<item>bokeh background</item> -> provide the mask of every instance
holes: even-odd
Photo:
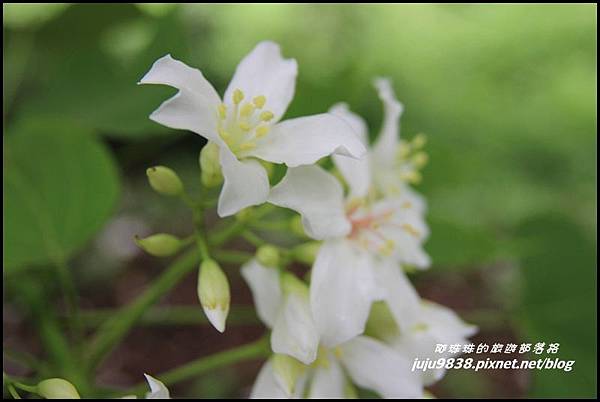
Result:
[[[75,277],[90,332],[117,307],[135,298],[169,261],[146,257],[134,245],[131,237],[160,231],[186,235],[191,227],[189,214],[179,203],[153,194],[145,180],[145,167],[158,164],[172,166],[193,189],[198,180],[197,156],[203,140],[194,134],[167,129],[151,122],[147,117],[173,89],[135,85],[155,60],[168,53],[201,70],[222,94],[239,60],[261,39],[279,41],[285,56],[297,58],[300,67],[296,97],[286,115],[290,117],[322,112],[336,102],[345,101],[368,121],[373,137],[381,124],[382,108],[371,85],[374,76],[390,76],[405,107],[401,132],[407,139],[419,132],[427,133],[430,161],[419,189],[429,200],[428,220],[433,234],[426,245],[435,265],[427,272],[413,277],[421,295],[450,306],[481,329],[474,342],[561,342],[558,358],[576,361],[573,371],[453,371],[431,390],[435,395],[455,397],[596,396],[597,352],[596,285],[597,5],[12,5],[3,5],[4,252],[3,363],[7,373],[32,379],[55,375],[67,357],[47,351],[53,328],[64,327],[60,281],[50,263],[62,260]],[[256,339],[264,330],[252,313],[250,296],[234,265],[227,267],[238,307],[247,309],[222,337],[204,323],[196,298],[194,273],[161,302],[163,318],[144,320],[100,367],[96,379],[100,387],[123,387],[138,383],[144,371],[157,375],[192,359]],[[173,387],[174,395],[211,397],[246,396],[261,362],[254,361],[215,371]],[[174,324],[165,325],[164,311]]]

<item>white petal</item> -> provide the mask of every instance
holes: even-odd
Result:
[[[367,152],[362,158],[358,159],[336,154],[332,155],[333,162],[351,189],[350,196],[363,197],[368,193],[371,183],[370,155]],[[362,118],[354,113],[350,112],[346,104],[336,104],[330,109],[330,113],[335,115],[341,118],[353,127],[354,131],[358,136],[365,147],[368,147],[368,136],[366,124]]]
[[[429,324],[432,331],[438,340],[438,343],[452,343],[454,339],[467,338],[475,334],[478,330],[476,326],[465,323],[453,310],[439,304],[427,301],[423,301],[422,307],[423,321]]]
[[[226,308],[222,308],[218,307],[213,309],[207,308],[209,307],[202,306],[205,314],[211,325],[221,333],[225,332],[226,319],[228,315],[229,310],[229,306]]]
[[[420,320],[421,312],[421,301],[416,291],[399,265],[390,258],[382,258],[374,261],[377,282],[380,288],[384,289],[384,299],[401,331],[412,329]]]
[[[253,399],[274,398],[279,398],[283,399],[288,397],[286,394],[281,388],[276,381],[271,360],[268,360],[262,367],[253,386],[249,397]]]
[[[422,396],[422,388],[420,378],[418,374],[411,372],[412,361],[404,357],[392,348],[369,337],[359,336],[341,346],[341,358],[342,362],[353,381],[358,385],[375,391],[385,398],[417,398]]]
[[[345,377],[342,369],[336,359],[330,358],[326,366],[318,365],[315,370],[310,387],[309,398],[313,399],[330,398],[345,398]]]
[[[298,294],[292,293],[285,297],[284,303],[278,314],[271,336],[271,345],[274,352],[289,355],[299,360],[305,364],[310,364],[315,360],[319,343],[319,337],[312,317],[308,298]]]
[[[312,269],[310,292],[312,312],[323,344],[329,347],[337,345],[363,333],[372,302],[378,295],[372,270],[370,256],[366,253],[354,248],[345,240],[331,240],[325,242],[320,249]]]
[[[274,325],[278,309],[282,300],[282,296],[279,273],[276,268],[265,267],[256,260],[252,259],[241,267],[241,273],[251,290],[259,318],[271,329]]]
[[[219,198],[218,207],[218,216],[223,217],[232,215],[247,207],[264,203],[267,199],[269,191],[269,181],[266,171],[260,163],[254,160],[247,160],[239,161],[231,151],[225,146],[220,146],[220,162],[224,179],[224,184]]]
[[[151,119],[165,126],[177,129],[184,129],[192,131],[218,143],[222,142],[217,133],[217,108],[221,101],[216,91],[199,70],[190,67],[180,61],[173,59],[169,54],[156,61],[146,75],[140,80],[139,84],[165,84],[176,88],[180,91],[173,97],[164,102],[158,109],[151,114]]]
[[[384,115],[382,127],[379,135],[373,147],[374,153],[374,157],[380,162],[390,165],[393,163],[397,151],[397,147],[399,143],[400,117],[403,111],[403,105],[397,99],[394,93],[391,83],[388,79],[381,78],[376,80],[374,84],[378,92],[379,98],[383,102],[384,110]]]
[[[278,121],[285,112],[294,95],[297,72],[297,65],[296,60],[282,58],[279,46],[275,42],[265,41],[260,43],[240,62],[232,79],[226,91],[224,98],[227,103],[231,103],[233,92],[238,88],[245,94],[245,99],[250,100],[257,96],[262,95],[266,97],[266,103],[262,110],[270,110],[274,115],[274,121]]]
[[[338,117],[327,113],[291,119],[275,124],[270,132],[249,154],[264,160],[275,163],[283,163],[290,167],[294,167],[302,165],[310,165],[322,158],[335,153],[358,158],[365,154],[366,150],[360,140],[354,132],[351,126]]]
[[[313,238],[319,240],[326,238],[343,236],[350,232],[351,226],[345,215],[342,186],[336,178],[323,169],[317,166],[303,166],[295,168],[289,168],[284,178],[276,186],[272,188],[268,198],[269,202],[282,207],[293,209],[301,214],[304,227],[308,235]]]
[[[164,384],[160,381],[145,373],[144,375],[150,387],[151,391],[146,394],[146,399],[170,399],[170,395],[168,390]]]

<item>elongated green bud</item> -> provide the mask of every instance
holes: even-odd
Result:
[[[278,267],[280,260],[280,255],[279,251],[275,246],[269,245],[263,245],[257,249],[256,253],[256,257],[259,262],[263,265],[267,267]]]
[[[222,183],[223,179],[219,158],[219,146],[213,142],[208,142],[202,149],[200,153],[199,162],[201,170],[201,180],[205,187],[214,187],[219,185]]]
[[[295,215],[290,221],[290,228],[293,233],[301,237],[306,237],[306,232],[305,232],[301,217],[299,215]]]
[[[276,381],[289,397],[294,394],[298,380],[305,371],[306,367],[303,363],[290,356],[282,354],[274,354],[271,361]]]
[[[182,241],[173,235],[162,233],[157,234],[144,238],[140,238],[136,236],[135,239],[136,244],[145,251],[150,254],[157,257],[166,257],[175,254],[182,247]]]
[[[49,399],[80,399],[80,395],[74,386],[69,382],[63,379],[59,378],[52,378],[40,382],[37,386],[37,390],[38,394],[44,398]]]
[[[175,196],[180,195],[183,191],[183,185],[177,174],[170,168],[163,166],[149,167],[146,172],[148,177],[149,182],[153,189],[159,193],[164,195]]]
[[[292,250],[292,254],[295,259],[303,263],[308,265],[312,265],[316,258],[318,252],[321,246],[321,243],[316,241],[312,241],[310,242],[306,242],[294,247]]]
[[[213,259],[209,259],[202,262],[199,272],[197,289],[199,300],[208,319],[215,328],[220,332],[224,332],[226,319],[230,308],[230,290],[228,281],[226,276],[218,264]]]

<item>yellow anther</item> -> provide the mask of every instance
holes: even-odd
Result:
[[[240,116],[244,117],[248,117],[252,115],[254,113],[255,107],[254,105],[250,103],[247,103],[243,105],[240,110]]]
[[[398,158],[402,160],[407,158],[409,155],[411,151],[411,145],[405,142],[406,141],[401,141],[399,145],[398,146],[398,151],[397,149],[398,154]]]
[[[420,173],[416,171],[408,171],[410,172],[405,172],[400,175],[401,180],[408,182],[412,184],[419,184],[422,179],[422,177]]]
[[[335,347],[333,351],[334,355],[339,359],[341,359],[343,355],[342,349],[339,347]]]
[[[386,240],[384,244],[379,247],[379,252],[386,256],[387,256],[391,255],[394,249],[395,245],[394,241],[389,239],[387,240]]]
[[[417,323],[412,327],[412,331],[415,332],[420,332],[425,331],[428,329],[428,325],[425,323]]]
[[[273,119],[274,115],[272,112],[268,111],[263,111],[260,115],[260,120],[267,122]]]
[[[408,201],[404,201],[406,202],[403,202],[401,206],[402,206],[402,208],[408,209],[412,208],[412,203]]]
[[[240,146],[240,150],[244,151],[248,151],[253,149],[256,148],[256,143],[252,142],[245,142],[247,143],[242,143]]]
[[[268,134],[270,130],[270,127],[268,126],[258,126],[255,132],[256,134],[256,138],[262,138]]]
[[[261,108],[265,105],[266,101],[266,97],[262,95],[261,95],[253,98],[253,102],[256,107],[260,109]]]
[[[419,237],[419,231],[416,229],[411,225],[407,223],[401,225],[403,230],[407,232],[409,234],[415,237]]]
[[[418,133],[412,140],[412,146],[417,149],[419,149],[423,147],[426,143],[427,142],[427,138],[425,134],[421,133]]]
[[[231,138],[230,134],[226,131],[224,129],[220,128],[218,131],[219,135],[222,139],[226,140]]]
[[[355,197],[349,200],[346,204],[346,211],[353,211],[362,206],[365,205],[366,201],[364,198],[360,197]]]
[[[248,131],[252,128],[251,127],[249,123],[245,121],[240,121],[238,125],[240,129],[242,129],[244,131]]]
[[[225,104],[221,104],[218,106],[218,110],[219,116],[221,119],[225,119],[227,114],[227,108]]]
[[[235,89],[233,95],[233,101],[236,105],[240,103],[244,98],[244,93],[239,89]]]
[[[427,164],[428,160],[428,156],[427,153],[421,151],[417,153],[412,157],[412,162],[415,166],[418,169],[423,167]]]

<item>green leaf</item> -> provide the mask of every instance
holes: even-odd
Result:
[[[38,119],[21,123],[9,130],[5,138],[4,186],[4,270],[10,270],[32,264],[42,264],[66,259],[85,244],[110,216],[118,196],[118,175],[112,156],[93,135],[75,124],[53,119]]]
[[[524,223],[519,229],[519,244],[526,245],[522,262],[523,284],[523,303],[520,309],[520,319],[529,342],[560,343],[559,353],[555,355],[532,355],[531,358],[549,357],[575,361],[572,371],[551,370],[533,371],[533,376],[531,394],[536,397],[591,397],[596,395],[597,346],[596,273],[596,248],[594,242],[588,238],[580,228],[565,218],[555,214],[539,215]]]

